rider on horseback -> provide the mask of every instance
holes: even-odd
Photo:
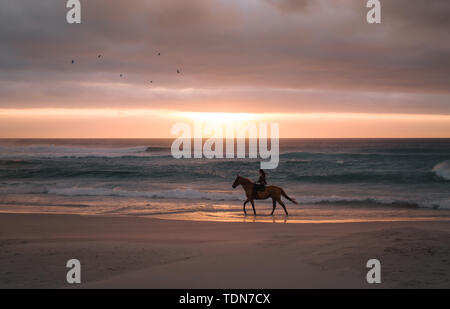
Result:
[[[232,185],[232,188],[236,188],[237,186],[241,185],[245,192],[246,196],[246,200],[243,204],[244,213],[246,213],[245,206],[249,201],[252,206],[254,214],[256,215],[256,212],[254,204],[254,199],[266,199],[271,198],[273,203],[273,209],[271,215],[273,215],[276,207],[276,203],[280,204],[283,208],[287,216],[288,214],[286,208],[281,198],[282,196],[295,204],[298,204],[294,198],[289,197],[283,189],[274,185],[266,186],[265,174],[263,170],[260,170],[260,176],[257,183],[255,183],[249,179],[241,176],[237,175]],[[257,198],[255,198],[256,190],[261,190],[261,189],[265,192]]]
[[[256,181],[253,187],[253,195],[256,200],[257,197],[257,191],[264,191],[267,184],[266,180],[266,176],[265,172],[261,169],[259,169],[259,173],[260,175],[258,181]]]

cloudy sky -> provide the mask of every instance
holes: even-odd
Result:
[[[177,121],[182,121],[184,113],[220,113],[219,118],[233,117],[231,113],[258,114],[264,119],[279,122],[282,137],[450,137],[450,0],[382,0],[382,24],[366,23],[366,0],[82,0],[82,24],[67,25],[65,0],[0,0],[0,137],[170,137],[170,127]]]

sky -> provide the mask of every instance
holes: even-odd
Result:
[[[69,25],[66,21],[66,0],[0,0],[0,138],[62,138],[66,137],[89,138],[135,138],[171,137],[171,127],[178,121],[191,122],[198,118],[226,123],[236,120],[236,113],[248,120],[257,118],[259,122],[279,122],[281,137],[450,137],[450,0],[382,0],[382,24],[367,24],[366,0],[106,0],[82,1],[82,23]]]

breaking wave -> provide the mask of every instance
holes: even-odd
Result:
[[[57,188],[48,190],[48,194],[51,194],[67,196],[105,196],[128,197],[137,197],[159,199],[175,199],[198,200],[221,201],[238,201],[242,199],[242,194],[218,192],[210,192],[187,189],[180,189],[161,191],[130,191],[114,189],[92,188],[86,188],[76,187],[74,188]]]
[[[57,188],[48,190],[48,194],[52,194],[66,196],[102,196],[125,197],[156,199],[176,199],[191,200],[241,202],[245,199],[242,192],[233,193],[221,192],[212,192],[189,189],[179,189],[160,191],[129,191],[116,189],[90,188],[75,187],[73,188]],[[297,200],[300,204],[319,205],[335,205],[373,207],[415,208],[446,209],[450,209],[450,199],[434,200],[424,200],[418,201],[376,197],[351,197],[329,196],[319,196],[315,197],[307,196],[296,196]]]
[[[125,147],[106,148],[90,147],[62,146],[48,145],[33,145],[29,146],[19,146],[15,147],[5,146],[0,146],[0,157],[8,158],[20,155],[27,157],[84,157],[88,156],[111,157],[133,156],[140,155],[142,156],[154,154],[160,154],[164,152],[168,153],[170,149],[163,147],[149,147],[145,146]]]
[[[434,167],[432,171],[439,177],[445,180],[450,180],[450,160],[448,160],[438,164]]]

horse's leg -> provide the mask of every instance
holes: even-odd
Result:
[[[254,200],[253,199],[249,201],[251,202],[254,213],[255,216],[256,214],[255,205],[254,204]]]
[[[271,213],[271,215],[273,215],[276,207],[276,200],[275,199],[271,200],[273,201],[273,209]]]
[[[287,216],[288,214],[288,213],[284,203],[280,200],[282,199],[278,199],[278,203],[282,206],[286,214]]]
[[[243,209],[245,215],[246,213],[246,203],[250,202],[249,201],[248,198],[243,204]]]

